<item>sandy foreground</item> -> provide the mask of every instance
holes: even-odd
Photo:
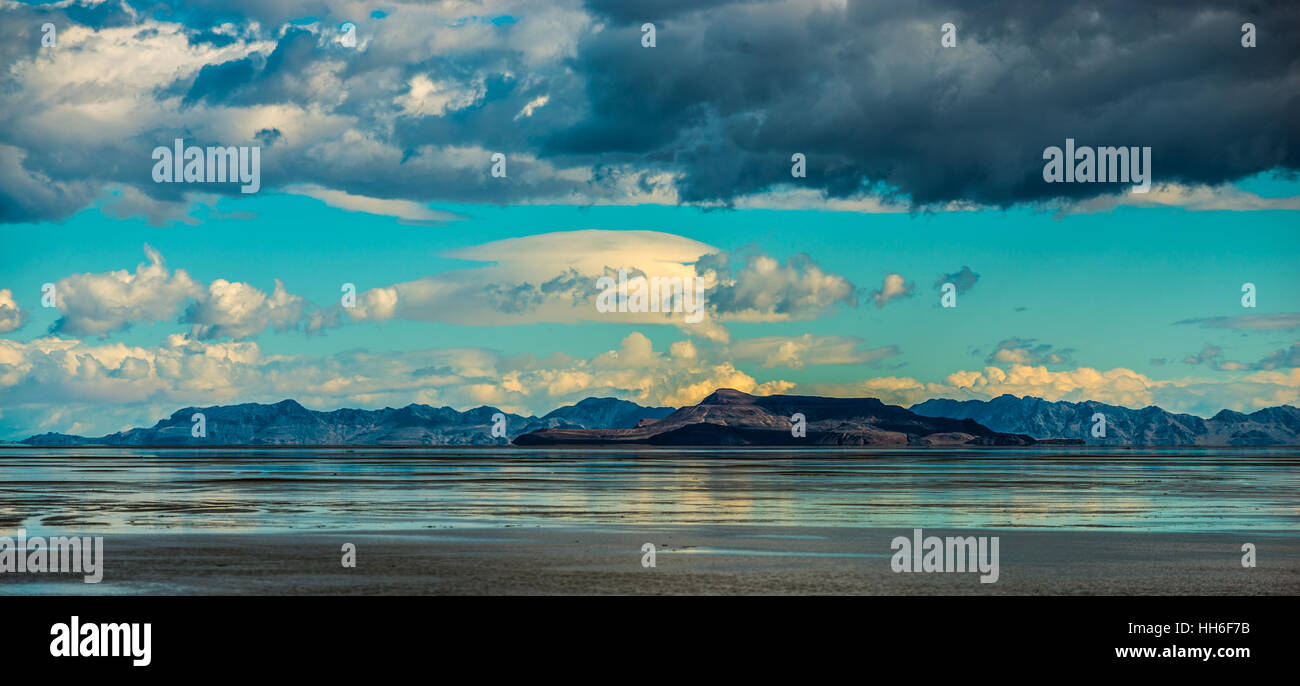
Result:
[[[107,534],[104,541],[105,571],[101,584],[83,584],[77,574],[0,573],[0,594],[265,594],[269,595],[440,594],[761,594],[1217,595],[1300,594],[1300,536],[1293,533],[1247,534],[925,529],[925,535],[999,536],[998,582],[981,584],[978,573],[895,573],[891,568],[891,540],[912,530],[835,527],[710,526],[572,528],[512,526],[383,532],[204,533]],[[1248,541],[1257,547],[1257,567],[1243,569],[1241,547]],[[342,567],[343,543],[356,545],[356,568]],[[643,567],[643,543],[655,544],[655,568]]]

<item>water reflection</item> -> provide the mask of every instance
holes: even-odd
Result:
[[[485,449],[244,449],[222,450],[56,449],[0,448],[0,533],[24,526],[34,535],[55,531],[259,531],[297,529],[403,529],[505,524],[612,523],[647,525],[692,524],[759,524],[796,526],[1106,528],[1148,531],[1300,531],[1300,451],[1293,449],[1043,449],[859,450],[647,449],[642,451]]]

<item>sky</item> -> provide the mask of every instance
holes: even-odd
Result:
[[[596,395],[680,407],[717,389],[877,398],[906,406],[931,398],[991,398],[1006,393],[1200,414],[1300,403],[1300,55],[1300,9],[1292,3],[1148,2],[1135,12],[1129,3],[657,2],[102,2],[0,3],[0,441],[51,431],[95,436],[157,421],[182,407],[295,399],[313,409],[488,405],[529,416]],[[1043,171],[1048,149],[1076,145],[1150,148],[1149,191],[1124,183],[1049,182]],[[240,183],[157,181],[155,148],[185,145],[258,148],[259,189],[241,193]],[[678,312],[601,311],[601,277],[676,278],[702,288],[701,322]]]

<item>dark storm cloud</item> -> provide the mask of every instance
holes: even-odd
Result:
[[[64,219],[102,197],[106,186],[125,183],[164,207],[183,208],[186,193],[239,194],[236,186],[152,183],[152,148],[182,137],[188,146],[263,144],[261,167],[266,190],[303,182],[377,198],[423,201],[502,202],[540,197],[555,198],[571,194],[578,186],[530,157],[528,140],[560,125],[555,122],[581,94],[580,84],[562,73],[558,59],[530,66],[518,50],[508,49],[514,28],[509,22],[491,23],[495,45],[469,41],[447,54],[418,58],[410,47],[425,45],[432,30],[454,40],[456,19],[432,17],[427,28],[373,19],[364,25],[365,36],[384,36],[364,51],[339,46],[333,26],[303,27],[273,23],[306,11],[300,3],[201,3],[184,7],[137,7],[140,24],[155,16],[168,23],[139,30],[136,40],[162,42],[161,36],[181,25],[187,44],[196,50],[246,46],[242,56],[172,71],[172,76],[137,95],[146,115],[126,123],[124,135],[97,136],[87,129],[76,142],[49,136],[44,122],[50,109],[95,105],[123,97],[121,85],[84,70],[81,83],[46,94],[34,63],[66,56],[63,43],[42,55],[40,23],[52,20],[62,31],[77,24],[64,14],[20,7],[4,9],[0,42],[6,60],[26,65],[0,75],[0,92],[26,92],[0,108],[0,223]],[[353,128],[389,149],[353,155],[350,146],[331,139],[287,135],[281,121],[261,119],[258,126],[241,127],[241,109],[284,104],[323,116],[352,117]],[[466,91],[483,82],[485,96],[443,116],[401,112],[395,101],[409,94],[412,78],[438,79],[440,87]],[[423,146],[482,148],[509,152],[509,179],[488,179],[488,156],[451,165],[440,152]],[[517,116],[524,104],[545,94],[556,102],[521,121]],[[526,77],[532,85],[521,88],[517,79]],[[316,18],[330,15],[323,5]]]
[[[185,105],[192,105],[205,99],[225,99],[237,90],[246,87],[259,72],[256,62],[252,57],[233,60],[219,64],[203,66],[182,100]]]
[[[727,200],[789,179],[789,155],[800,151],[808,156],[808,177],[800,182],[842,197],[870,184],[883,184],[921,204],[955,201],[1005,205],[1063,195],[1085,196],[1116,192],[1115,184],[1047,184],[1042,181],[1043,149],[1073,137],[1079,145],[1151,146],[1156,182],[1218,183],[1277,167],[1300,169],[1300,11],[1295,2],[1104,1],[1081,4],[1050,2],[977,3],[935,0],[919,3],[849,2],[846,11],[813,8],[810,3],[711,3],[694,11],[681,2],[655,3],[635,12],[628,3],[599,1],[588,5],[616,25],[585,38],[575,65],[585,79],[592,110],[586,119],[548,139],[545,150],[554,155],[623,154],[683,171],[682,197],[687,200]],[[636,41],[641,21],[656,21],[658,48],[642,49]],[[940,48],[940,26],[947,21],[957,25],[958,47]],[[1249,20],[1258,28],[1258,48],[1242,48],[1240,26]]]
[[[970,3],[944,0],[914,2],[688,1],[558,0],[491,5],[478,17],[455,5],[398,4],[383,18],[342,16],[354,7],[337,0],[207,0],[167,3],[133,2],[5,7],[0,25],[0,93],[13,94],[0,109],[0,222],[58,220],[86,207],[111,184],[131,185],[150,200],[179,204],[186,192],[238,193],[233,188],[151,183],[149,150],[178,136],[197,146],[262,143],[263,189],[309,184],[365,196],[429,202],[600,202],[639,193],[724,204],[786,183],[844,198],[870,190],[926,207],[958,202],[1001,205],[1126,191],[1112,184],[1049,184],[1042,182],[1043,149],[1073,137],[1082,146],[1151,146],[1155,182],[1220,183],[1270,169],[1300,170],[1300,4],[1157,0],[1139,4],[1110,0],[1079,5],[1049,2]],[[158,82],[128,92],[81,60],[77,80],[41,88],[58,53],[40,53],[40,24],[103,30],[139,24],[133,40],[151,51],[122,53],[122,43],[85,41],[119,60],[149,53],[165,64],[179,26],[186,50]],[[73,145],[42,122],[80,108],[104,110],[108,101],[139,103],[113,137],[82,132]],[[357,23],[360,46],[352,50],[337,43],[336,26],[346,19]],[[489,178],[487,153],[508,153],[509,178]],[[1248,20],[1258,28],[1258,48],[1241,48],[1239,27]],[[958,47],[940,48],[940,25],[956,24]],[[807,155],[807,178],[790,178],[791,154]],[[657,48],[642,48],[640,26],[655,22]],[[431,84],[422,97],[448,100],[445,108],[418,101],[416,83]]]
[[[307,67],[323,56],[324,49],[318,46],[316,35],[310,31],[291,28],[284,33],[269,56],[256,55],[202,68],[183,98],[183,105],[190,106],[204,100],[210,104],[245,105],[291,102],[307,105],[320,95],[307,88],[298,78]]]

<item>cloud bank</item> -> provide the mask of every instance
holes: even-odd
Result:
[[[92,204],[109,188],[131,188],[118,212],[141,209],[154,221],[185,220],[183,208],[196,194],[183,184],[152,184],[150,150],[179,136],[199,145],[262,145],[262,180],[268,189],[297,189],[334,204],[426,223],[450,218],[432,203],[651,202],[776,206],[793,201],[861,211],[1013,205],[1064,199],[1083,201],[1085,211],[1102,211],[1131,197],[1108,184],[1044,184],[1041,152],[1069,137],[1084,145],[1151,146],[1157,190],[1140,202],[1203,209],[1296,207],[1223,185],[1265,171],[1300,171],[1300,102],[1277,94],[1300,91],[1293,46],[1300,42],[1300,8],[1287,2],[1244,5],[1226,0],[1152,0],[1138,13],[1126,2],[970,4],[954,0],[647,3],[501,0],[397,5],[374,15],[347,0],[152,3],[72,1],[39,5],[9,3],[0,8],[0,83],[8,104],[0,113],[0,222],[56,221]],[[336,28],[344,20],[357,24],[358,46],[343,47]],[[1240,46],[1240,26],[1247,18],[1258,28],[1258,47]],[[499,151],[509,160],[507,178],[491,178],[489,157]],[[789,160],[795,151],[807,156],[807,177],[792,180]],[[40,27],[46,21],[58,26],[58,45],[42,48]],[[939,26],[956,24],[957,47],[941,48]],[[640,25],[656,23],[657,47],[642,48]]]

